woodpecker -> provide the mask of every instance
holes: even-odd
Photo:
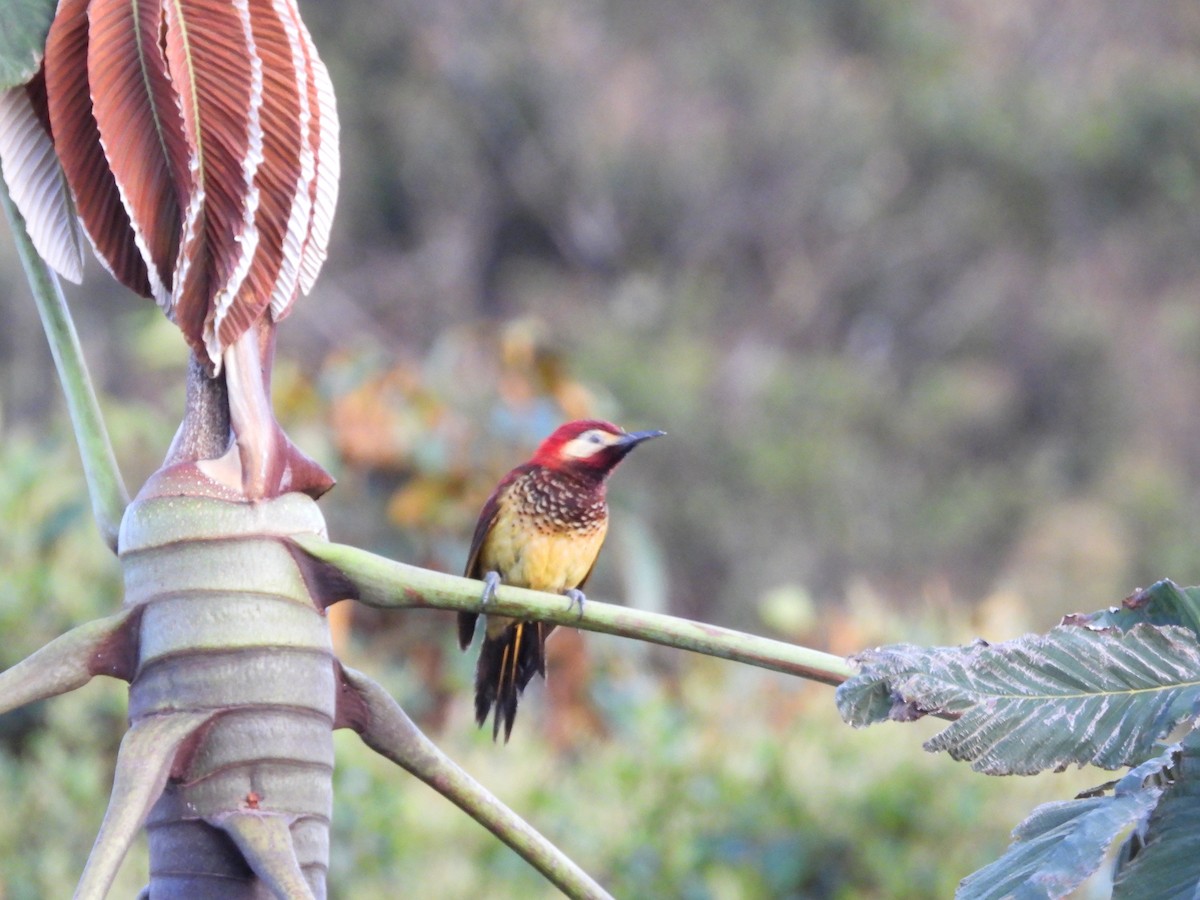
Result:
[[[606,486],[609,475],[634,446],[665,433],[655,430],[628,433],[612,423],[596,420],[578,420],[562,425],[541,443],[529,461],[513,469],[502,479],[485,504],[477,522],[464,576],[484,581],[483,603],[489,603],[499,583],[563,594],[582,608],[585,598],[582,589],[592,571],[606,535],[608,523]],[[503,721],[505,741],[509,739],[520,695],[535,672],[545,677],[544,643],[555,625],[485,614],[485,632],[475,674],[475,721],[483,727],[494,705],[493,740],[497,738]],[[463,651],[472,644],[478,613],[458,613],[458,638]]]

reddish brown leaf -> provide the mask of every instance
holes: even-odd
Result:
[[[338,127],[332,84],[292,0],[62,0],[47,48],[50,121],[55,145],[72,191],[83,200],[79,212],[101,258],[117,278],[140,293],[158,297],[193,347],[217,370],[224,350],[269,310],[273,320],[285,316],[296,296],[310,289],[326,255],[339,178]]]
[[[254,51],[247,0],[165,0],[166,22],[165,43],[168,68],[182,102],[184,129],[191,155],[190,166],[196,179],[183,219],[183,229],[172,294],[175,319],[191,345],[217,369],[224,347],[215,330],[215,322],[225,317],[246,275],[259,243],[255,217],[260,197],[253,181],[262,157],[262,136],[259,113],[262,103],[262,65]]]
[[[54,149],[45,115],[44,76],[40,71],[29,85],[0,92],[0,163],[14,203],[24,218],[31,239],[40,256],[62,276],[78,283],[82,278],[83,254],[83,237],[69,189]],[[41,114],[35,108],[34,97],[40,100]]]
[[[134,237],[148,265],[150,284],[161,304],[168,307],[181,225],[181,212],[189,192],[188,152],[178,100],[169,79],[159,39],[163,22],[160,0],[89,0],[88,74],[101,141],[132,225]]]
[[[292,294],[298,277],[297,265],[282,266],[291,243],[293,260],[298,256],[303,237],[290,237],[289,229],[297,196],[308,206],[307,183],[302,180],[301,156],[306,137],[307,109],[301,110],[300,74],[295,63],[300,41],[293,24],[282,17],[274,0],[250,0],[250,13],[255,47],[263,66],[263,101],[260,118],[263,135],[263,160],[254,178],[260,197],[256,220],[260,240],[249,271],[233,303],[217,314],[214,324],[220,344],[227,347],[266,312],[277,289]]]
[[[62,0],[47,39],[45,62],[47,100],[54,144],[76,202],[77,209],[99,257],[117,280],[143,296],[152,296],[146,267],[133,236],[129,218],[100,143],[100,135],[93,117],[87,70],[88,33],[87,0]]]

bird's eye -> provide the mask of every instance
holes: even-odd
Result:
[[[604,440],[600,433],[596,431],[590,431],[585,436],[585,438],[589,443],[600,444],[604,443]]]

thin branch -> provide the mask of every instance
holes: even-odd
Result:
[[[38,254],[30,238],[23,219],[13,203],[4,179],[0,175],[0,204],[4,209],[36,303],[56,366],[79,447],[95,518],[102,535],[109,548],[116,551],[120,522],[129,499],[89,376],[79,341],[57,278]]]
[[[581,610],[562,596],[501,585],[485,612],[524,619],[538,619],[568,626],[629,637],[746,663],[832,685],[840,684],[855,673],[845,658],[804,647],[691,620],[589,600]],[[315,597],[327,604],[350,598],[378,608],[432,608],[477,612],[485,611],[481,602],[483,583],[400,563],[351,546],[332,543],[313,537],[297,535],[292,540],[305,552],[296,554]]]
[[[366,745],[403,768],[436,790],[493,833],[570,897],[591,900],[613,900],[607,892],[551,842],[520,818],[447,756],[423,734],[388,693],[370,678],[352,669],[342,668],[343,684],[353,694],[339,701],[339,723],[358,731]]]
[[[0,714],[32,702],[72,691],[87,683],[94,675],[103,674],[131,680],[136,664],[136,634],[141,615],[140,607],[79,626],[53,640],[23,660],[0,674]]]

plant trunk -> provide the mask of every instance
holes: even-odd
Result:
[[[286,823],[301,872],[314,897],[324,898],[332,807],[333,729],[337,699],[335,665],[326,617],[318,608],[282,539],[292,534],[325,535],[325,523],[314,501],[295,492],[267,502],[249,503],[171,493],[187,489],[178,477],[159,478],[150,496],[138,498],[126,511],[119,543],[128,606],[142,607],[136,674],[130,686],[130,722],[177,712],[215,711],[214,717],[187,741],[175,759],[168,785],[149,815],[150,898],[221,898],[227,900],[280,896],[280,891],[234,840],[230,820],[239,814]]]

